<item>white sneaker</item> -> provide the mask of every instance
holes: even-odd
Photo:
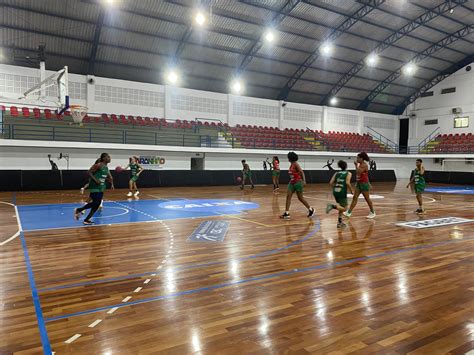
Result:
[[[346,217],[350,218],[352,214],[352,212],[346,211],[347,212],[343,212],[343,215]]]
[[[104,210],[103,209],[103,204],[102,202],[98,209],[100,211]]]
[[[366,216],[366,218],[371,219],[375,218],[376,216],[375,212],[370,212],[369,215]]]
[[[82,187],[80,190],[81,195],[83,195],[85,191],[84,187],[83,189]]]
[[[138,191],[137,190],[134,194],[135,197],[139,195],[141,193]]]
[[[130,192],[127,194],[127,197],[131,197],[133,194],[134,193]]]

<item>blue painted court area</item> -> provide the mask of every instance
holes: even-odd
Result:
[[[257,203],[237,200],[174,200],[170,201],[158,200],[135,200],[131,201],[104,201],[104,210],[96,213],[93,219],[96,225],[122,224],[188,218],[196,218],[230,214],[238,214],[244,210],[255,209],[259,207]],[[24,231],[47,230],[51,229],[85,227],[82,223],[82,218],[77,222],[73,217],[74,209],[81,206],[77,204],[49,204],[45,205],[29,205],[17,206]]]
[[[470,195],[474,195],[474,187],[472,186],[456,186],[448,187],[442,186],[444,187],[430,187],[425,189],[425,192],[441,193],[450,194],[459,194]]]

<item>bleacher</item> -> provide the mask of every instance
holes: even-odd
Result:
[[[474,135],[471,133],[462,133],[460,134],[442,134],[438,135],[435,139],[427,143],[427,145],[420,151],[423,153],[474,153]]]
[[[315,131],[308,129],[304,130],[289,128],[281,129],[274,127],[268,127],[244,125],[238,125],[231,127],[224,123],[213,121],[198,120],[194,121],[180,120],[171,121],[163,118],[111,114],[91,115],[86,115],[80,125],[73,125],[73,120],[68,110],[62,116],[49,109],[8,107],[1,106],[4,116],[5,130],[4,137],[15,139],[75,141],[157,145],[221,147],[255,149],[302,150],[325,151],[345,151],[350,152],[363,151],[381,153],[391,153],[385,146],[367,134],[362,135],[357,133]]]

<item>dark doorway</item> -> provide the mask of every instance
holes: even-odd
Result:
[[[408,145],[409,125],[409,120],[408,118],[406,119],[400,119],[399,143],[399,153],[402,154],[407,154],[408,152]]]

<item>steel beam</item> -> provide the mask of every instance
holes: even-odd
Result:
[[[102,28],[104,23],[105,13],[103,6],[100,6],[99,13],[94,34],[93,43],[92,42],[91,52],[89,60],[88,74],[91,75],[95,75],[95,64],[97,55],[98,47],[100,43],[100,39]]]
[[[452,1],[447,1],[440,5],[426,12],[411,22],[407,24],[400,29],[394,32],[370,52],[376,55],[378,55],[393,44],[416,29],[453,8],[465,2],[467,0],[454,0]],[[338,82],[322,100],[321,104],[327,103],[331,97],[336,96],[339,91],[360,71],[366,66],[365,59],[364,58],[352,67]]]
[[[326,37],[324,41],[333,41],[343,34],[347,30],[360,20],[362,18],[369,13],[376,7],[382,4],[386,0],[374,0],[363,6],[351,16],[346,19],[343,23],[336,28]],[[283,100],[287,98],[289,93],[296,83],[302,76],[311,65],[318,59],[319,55],[319,47],[313,53],[308,56],[295,72],[290,79],[286,84],[284,88],[282,88],[278,96],[278,100]]]
[[[431,54],[441,49],[445,48],[452,43],[474,32],[474,25],[469,25],[444,38],[431,46],[427,48],[422,52],[415,56],[409,63],[416,64],[424,59]],[[403,66],[393,72],[376,87],[369,94],[361,103],[358,107],[359,110],[366,110],[372,101],[388,86],[399,77],[402,76]]]

